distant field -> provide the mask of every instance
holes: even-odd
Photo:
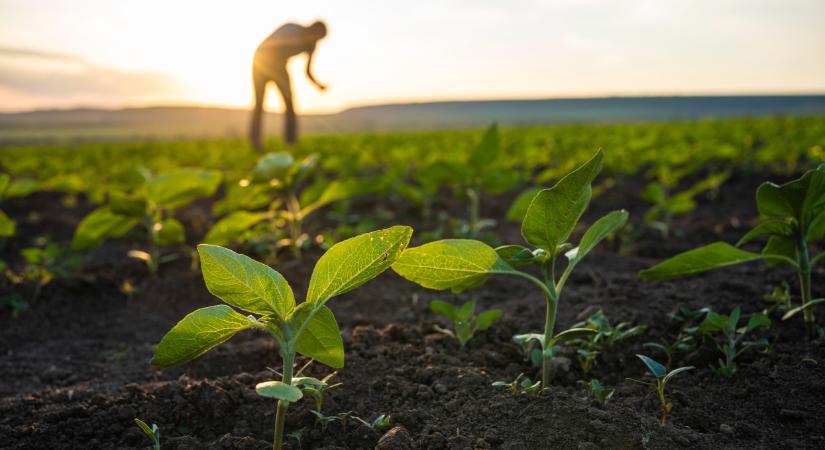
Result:
[[[431,130],[444,129],[480,128],[494,121],[506,126],[583,123],[620,123],[772,116],[808,116],[825,115],[825,96],[722,96],[716,97],[630,97],[575,99],[470,101],[380,105],[351,108],[336,114],[302,116],[299,127],[306,134],[330,134],[372,131]],[[153,107],[113,110],[79,109],[0,114],[0,147],[24,145],[147,140],[245,138],[250,111],[239,109],[184,107]],[[270,112],[265,119],[266,132],[271,136],[280,133],[281,120],[278,114]]]

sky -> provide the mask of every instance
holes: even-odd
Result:
[[[381,103],[465,99],[535,98],[628,95],[755,94],[766,93],[825,93],[825,0],[432,0],[400,1],[380,0],[226,1],[191,0],[0,0],[0,110],[11,111],[52,108],[195,104],[248,107],[252,104],[251,59],[257,44],[283,22],[308,23],[323,18],[330,32],[317,48],[313,64],[316,78],[330,87],[323,93],[313,88],[303,74],[304,57],[295,57],[290,64],[299,112],[334,112],[350,106]],[[281,109],[279,97],[270,89],[267,108]]]

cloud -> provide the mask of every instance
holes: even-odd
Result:
[[[101,104],[112,105],[119,105],[149,101],[155,99],[179,96],[187,90],[172,76],[154,72],[132,72],[95,64],[75,55],[24,48],[0,46],[0,91],[17,99],[17,104],[23,107],[37,107],[41,105]]]

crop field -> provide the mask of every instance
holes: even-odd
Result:
[[[129,141],[1,148],[0,162],[0,447],[15,449],[89,448],[240,449],[368,449],[825,448],[825,116],[748,118],[654,123],[570,125],[310,136],[291,147],[273,139],[261,153],[242,140]]]

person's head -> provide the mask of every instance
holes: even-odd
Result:
[[[327,33],[327,28],[325,24],[321,21],[315,21],[308,29],[313,37],[317,40],[319,40],[325,37]]]

